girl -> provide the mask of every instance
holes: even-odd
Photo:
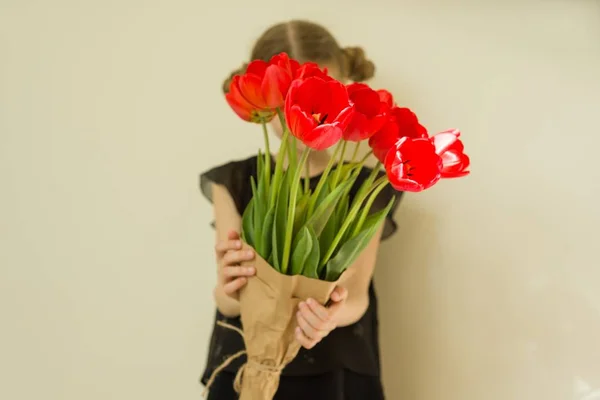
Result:
[[[326,308],[309,299],[298,306],[296,338],[303,348],[294,361],[283,370],[276,400],[384,400],[380,374],[377,309],[377,299],[372,280],[380,240],[388,238],[396,229],[392,210],[378,234],[344,275],[340,284],[333,292],[330,305]],[[238,292],[255,273],[253,267],[240,267],[240,262],[253,260],[255,254],[240,251],[241,216],[251,197],[250,176],[256,176],[256,155],[248,159],[231,162],[215,168],[201,175],[201,188],[206,197],[213,202],[217,237],[216,252],[218,267],[218,282],[213,292],[217,306],[216,319],[240,327]],[[252,51],[250,60],[259,59],[267,61],[273,56],[282,52],[301,62],[311,61],[327,68],[330,75],[341,81],[363,81],[373,77],[375,67],[366,57],[363,50],[356,47],[342,48],[330,33],[323,27],[307,21],[291,21],[270,27],[257,41]],[[243,339],[237,333],[215,325],[211,339],[207,365],[202,381],[205,385],[214,370],[228,357],[244,349]],[[246,360],[242,357],[217,375],[209,390],[209,400],[231,400],[239,398],[233,389],[236,372]],[[330,158],[327,152],[312,151],[308,160],[309,169],[306,177],[314,189]],[[372,209],[373,213],[384,208],[392,197],[399,199],[401,194],[387,186],[377,199]],[[363,168],[351,193],[352,197],[371,171],[367,168]],[[232,74],[223,86],[223,91],[228,92],[230,79],[245,70],[246,64]],[[271,124],[278,137],[282,135],[282,128],[276,117]]]

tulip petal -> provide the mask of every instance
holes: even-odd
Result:
[[[355,112],[353,117],[344,132],[344,140],[358,142],[365,139],[366,133],[365,131],[369,121],[365,115],[359,112]]]
[[[432,140],[434,144],[436,149],[436,153],[440,155],[445,152],[458,140],[458,136],[457,131],[447,131],[445,132],[441,132],[437,134],[432,136]]]
[[[264,98],[267,106],[274,109],[282,107],[284,104],[284,93],[286,93],[289,88],[291,82],[291,78],[285,70],[275,65],[271,65],[267,67],[261,86],[262,97]]]
[[[347,106],[347,107],[340,111],[336,118],[335,116],[334,122],[340,127],[340,129],[345,130],[350,123],[355,113],[355,110],[353,106]]]
[[[461,177],[465,176],[469,174],[468,168],[470,165],[470,159],[466,154],[462,153],[457,153],[453,151],[446,151],[442,156],[443,163],[443,167],[441,173],[443,178],[454,178]]]
[[[399,129],[396,120],[393,118],[388,118],[380,130],[373,135],[369,140],[369,145],[373,150],[376,157],[383,163],[388,152],[392,148],[399,137]]]
[[[259,77],[263,76],[268,66],[268,63],[262,60],[255,60],[251,62],[250,62],[247,67],[245,73],[248,74],[255,75]]]
[[[322,70],[316,63],[308,62],[305,63],[296,70],[296,74],[293,76],[297,79],[306,79],[310,77],[318,77],[324,80],[332,80],[332,78],[327,75],[327,70]]]
[[[252,114],[256,111],[256,107],[252,104],[247,101],[239,89],[239,85],[241,77],[239,76],[235,76],[232,81],[230,85],[229,91],[226,95],[226,100],[230,106],[239,117],[247,121],[251,121]]]
[[[342,139],[343,131],[340,127],[333,124],[325,124],[317,127],[310,132],[303,138],[303,142],[309,147],[316,150],[324,150],[329,148],[338,143]]]
[[[290,130],[292,134],[303,142],[305,141],[305,137],[309,135],[316,126],[317,124],[311,116],[307,116],[298,105],[294,105],[288,109],[286,113],[286,119]]]
[[[383,102],[386,106],[390,108],[394,107],[394,100],[392,95],[389,91],[381,89],[377,91],[381,102]]]
[[[392,183],[391,181],[391,184],[394,189],[398,191],[415,192],[419,192],[424,190],[424,187],[418,183],[414,181],[406,179],[398,179]]]
[[[239,77],[239,88],[244,98],[256,108],[260,110],[264,109],[269,108],[264,99],[261,88],[262,81],[260,77],[256,75],[250,74],[246,74]]]
[[[251,121],[252,111],[251,113],[252,108],[245,107],[237,101],[237,99],[228,92],[225,96],[228,103],[234,112],[242,119],[247,121]]]
[[[327,100],[329,104],[331,114],[336,115],[340,113],[349,106],[349,99],[347,90],[345,86],[341,82],[334,80],[326,82],[328,89],[329,98]]]

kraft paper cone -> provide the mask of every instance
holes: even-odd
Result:
[[[325,305],[337,283],[322,281],[301,276],[290,276],[279,273],[259,256],[255,258],[256,276],[248,280],[246,287],[240,292],[241,317],[248,361],[243,370],[240,395],[240,400],[272,400],[278,388],[281,370],[294,359],[300,349],[300,345],[295,338],[296,318],[299,302],[312,298]]]
[[[272,400],[276,393],[282,369],[295,358],[301,347],[295,338],[296,314],[299,302],[312,298],[324,305],[338,283],[318,280],[300,276],[290,276],[279,273],[257,254],[253,263],[256,269],[256,275],[250,279],[240,293],[241,318],[243,331],[226,324],[220,326],[238,331],[243,337],[246,348],[247,362],[239,371],[235,383],[235,388],[240,394],[240,400]],[[245,352],[239,352],[231,357],[212,374],[215,375],[223,368]],[[209,389],[214,376],[206,387]],[[251,248],[245,245],[245,251]]]

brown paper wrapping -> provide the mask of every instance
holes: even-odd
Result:
[[[242,334],[246,348],[247,362],[239,371],[235,386],[240,395],[240,400],[272,400],[276,393],[283,368],[292,361],[300,350],[300,344],[295,340],[296,314],[299,302],[312,298],[324,305],[338,283],[318,280],[300,276],[290,276],[279,273],[257,254],[253,263],[256,269],[256,275],[248,280],[247,284],[240,292],[241,319],[243,328]],[[236,358],[242,354],[238,353],[231,358]],[[230,359],[223,364],[229,364]]]

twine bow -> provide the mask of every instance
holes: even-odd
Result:
[[[256,360],[248,359],[246,363],[242,365],[235,376],[234,385],[234,390],[238,393],[240,393],[242,385],[242,378],[244,371],[248,367],[259,371],[274,375],[277,377],[280,375],[283,368],[282,366],[275,366],[264,364],[262,364]],[[246,350],[242,350],[230,356],[218,367],[212,373],[207,383],[202,397],[206,397],[217,375],[232,363],[240,357],[247,354]],[[217,321],[217,325],[237,332],[241,337],[245,339],[244,331],[235,326],[221,321]]]

